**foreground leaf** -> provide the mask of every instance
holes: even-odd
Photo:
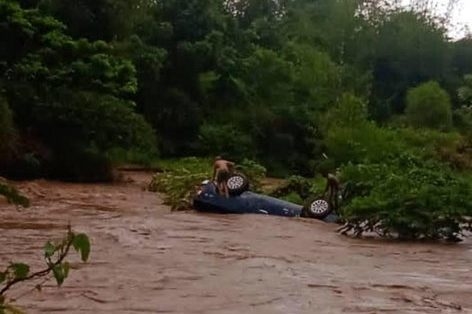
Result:
[[[62,265],[57,265],[53,268],[52,272],[53,271],[54,278],[55,278],[58,285],[59,286],[61,286],[64,281],[65,277],[64,275],[64,271],[62,267]]]
[[[84,234],[79,234],[74,237],[73,244],[73,246],[76,251],[80,251],[81,255],[81,258],[83,262],[87,261],[90,253],[90,242],[88,236]]]
[[[48,241],[45,246],[44,249],[46,259],[47,258],[49,258],[53,256],[56,250],[55,246],[49,241]]]
[[[23,279],[27,277],[29,273],[29,265],[22,263],[13,263],[15,264],[11,264],[10,267],[13,271],[14,275],[16,279]]]

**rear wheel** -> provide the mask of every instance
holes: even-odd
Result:
[[[248,180],[243,174],[239,173],[234,173],[228,178],[227,183],[228,191],[230,195],[239,195],[249,189],[249,182]]]
[[[330,204],[327,200],[317,197],[319,198],[313,198],[308,201],[303,208],[304,216],[312,218],[321,219],[323,219],[327,217],[333,210],[332,206]]]

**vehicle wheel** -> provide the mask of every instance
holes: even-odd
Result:
[[[228,178],[227,183],[228,190],[229,194],[235,196],[235,195],[239,195],[249,189],[249,183],[248,179],[242,174],[240,173],[234,173]]]
[[[332,206],[329,203],[329,202],[322,198],[313,198],[307,202],[303,208],[304,216],[312,218],[321,219],[323,219],[327,217],[333,210]]]

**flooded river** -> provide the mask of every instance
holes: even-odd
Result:
[[[8,297],[21,297],[16,303],[31,313],[224,313],[228,314],[261,313],[472,313],[472,240],[452,245],[397,243],[349,239],[334,233],[337,226],[311,220],[245,215],[213,215],[190,212],[171,213],[158,196],[143,189],[151,174],[127,172],[129,183],[111,184],[69,184],[42,180],[16,184],[33,200],[33,207],[19,212],[0,200],[0,267],[6,265],[11,257],[31,263],[35,269],[41,267],[42,247],[48,239],[62,237],[70,220],[74,230],[88,233],[92,242],[90,261],[83,265],[74,254],[73,268],[63,287],[57,288],[51,279],[40,292],[30,291],[34,284],[13,289]]]

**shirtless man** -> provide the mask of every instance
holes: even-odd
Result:
[[[340,189],[340,184],[339,180],[335,175],[330,173],[327,171],[322,171],[322,176],[327,179],[327,182],[326,187],[324,192],[324,196],[326,196],[326,193],[329,192],[328,201],[331,205],[332,207],[333,205],[336,210],[338,207],[338,193]]]
[[[228,199],[229,193],[227,185],[227,181],[229,177],[233,170],[234,163],[223,159],[221,156],[216,156],[213,167],[213,181],[217,181],[217,187],[220,194],[224,194]]]

